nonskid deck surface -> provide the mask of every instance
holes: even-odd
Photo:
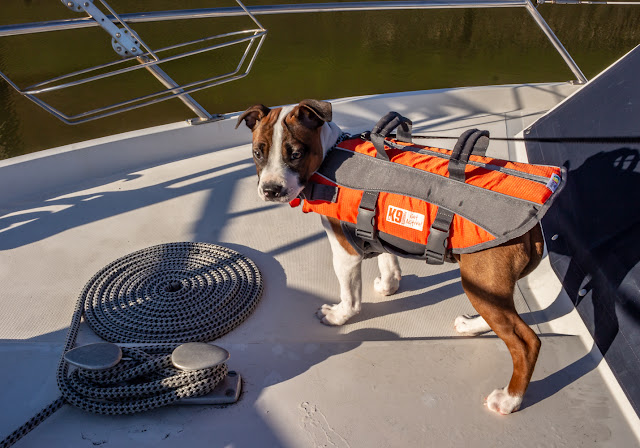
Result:
[[[637,446],[637,440],[598,366],[598,353],[574,333],[553,334],[549,321],[556,318],[562,306],[532,301],[527,284],[516,292],[516,306],[544,341],[538,364],[522,410],[508,417],[497,416],[482,407],[483,398],[494,388],[505,386],[511,373],[511,359],[505,345],[492,334],[477,338],[459,338],[452,327],[455,316],[475,312],[463,293],[456,265],[433,266],[402,259],[403,277],[398,294],[381,298],[372,289],[377,270],[375,259],[363,263],[363,312],[342,328],[322,326],[313,314],[322,304],[338,302],[338,285],[333,272],[330,250],[317,216],[260,201],[256,193],[255,171],[247,144],[225,144],[224,138],[249,140],[249,130],[232,131],[234,119],[220,124],[199,127],[173,129],[152,145],[172,144],[171,132],[187,138],[181,148],[158,148],[159,153],[174,151],[173,161],[151,163],[68,184],[47,180],[47,191],[6,199],[0,220],[1,280],[3,287],[0,303],[1,392],[0,438],[5,436],[56,397],[55,370],[78,293],[92,275],[111,261],[139,249],[172,241],[199,241],[224,245],[247,255],[261,268],[265,281],[264,298],[246,322],[216,342],[231,352],[230,366],[244,378],[244,394],[237,404],[226,407],[183,406],[166,408],[132,416],[98,416],[65,406],[15,446],[232,446],[237,447],[304,446],[368,447],[375,446]],[[488,128],[494,136],[514,135],[567,94],[570,86],[533,86],[371,97],[334,102],[334,120],[348,132],[364,131],[389,109],[413,118],[415,130],[457,135],[468,127]],[[493,142],[489,154],[505,158],[516,156],[514,148],[504,142]],[[196,140],[217,138],[214,151],[189,150],[190,134]],[[84,325],[78,340],[79,344],[97,340]],[[444,140],[428,144],[452,148],[453,141]],[[128,141],[114,139],[114,152]],[[13,167],[0,167],[1,174]]]

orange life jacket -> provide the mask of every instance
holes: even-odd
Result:
[[[392,251],[428,259],[425,249],[432,233],[437,233],[432,227],[441,203],[454,214],[444,242],[446,249],[454,253],[469,253],[495,246],[525,233],[539,221],[549,207],[566,173],[559,167],[527,164],[474,155],[470,155],[463,172],[462,182],[455,183],[450,180],[449,159],[453,151],[392,140],[384,140],[389,163],[376,158],[377,152],[372,142],[357,137],[340,143],[329,152],[326,159],[333,155],[344,158],[333,168],[325,168],[325,163],[311,178],[310,183],[335,188],[336,192],[331,199],[308,197],[302,199],[302,212],[314,212],[338,219],[352,229],[358,224],[358,216],[365,191],[376,191],[376,196],[373,225],[375,236],[366,239],[391,243]],[[449,190],[439,198],[432,198],[431,192],[443,182],[455,185],[466,184],[459,198]],[[373,168],[340,175],[345,165],[370,163]],[[401,178],[407,178],[408,183],[399,191],[395,186]],[[386,184],[377,189],[379,176],[385,177]],[[522,217],[513,222],[514,206]],[[468,215],[474,208],[481,219]],[[396,164],[403,165],[400,170],[390,169]],[[291,206],[300,205],[300,199],[291,202]],[[417,177],[417,170],[423,171],[424,176]],[[487,204],[474,204],[480,199]],[[414,249],[402,250],[406,245]],[[390,244],[383,244],[386,250]]]

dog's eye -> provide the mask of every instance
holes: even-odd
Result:
[[[300,151],[293,151],[290,156],[291,160],[296,160],[301,158],[302,156],[302,152]]]
[[[263,156],[262,148],[258,147],[259,148],[254,148],[253,153],[254,156],[256,160],[260,160],[264,157]]]

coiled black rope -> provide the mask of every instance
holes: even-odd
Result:
[[[159,245],[138,251],[112,262],[96,274],[84,287],[76,304],[62,357],[57,370],[57,380],[62,396],[41,411],[0,443],[0,448],[11,446],[66,403],[94,413],[109,414],[130,414],[166,405],[183,398],[203,395],[211,391],[228,374],[225,362],[211,368],[185,371],[175,368],[171,361],[171,352],[183,342],[205,342],[217,339],[239,325],[254,309],[262,295],[263,285],[260,271],[252,261],[234,250],[211,244],[185,242]],[[74,347],[83,314],[91,329],[108,342],[144,344],[136,347],[122,347],[123,360],[110,369],[94,371],[70,367],[63,355]]]

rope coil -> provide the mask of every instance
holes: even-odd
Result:
[[[219,338],[241,323],[254,309],[262,291],[262,280],[258,269],[253,262],[235,251],[217,245],[198,243],[169,243],[141,250],[116,260],[97,273],[87,284],[81,293],[86,321],[96,334],[105,340],[117,343],[180,343],[198,341],[209,341]]]
[[[114,261],[95,274],[84,287],[77,301],[61,359],[57,371],[57,380],[62,396],[48,406],[2,441],[0,448],[8,448],[67,402],[89,412],[104,414],[130,414],[163,406],[184,398],[206,395],[229,373],[226,363],[197,370],[179,370],[171,362],[171,352],[181,344],[187,342],[206,342],[219,338],[241,324],[255,308],[262,294],[263,284],[259,269],[253,262],[236,251],[212,244],[184,242],[164,244],[137,251]],[[83,314],[87,323],[98,336],[109,342],[144,344],[136,347],[122,347],[123,359],[115,366],[105,370],[90,370],[71,368],[64,355],[74,347]]]

